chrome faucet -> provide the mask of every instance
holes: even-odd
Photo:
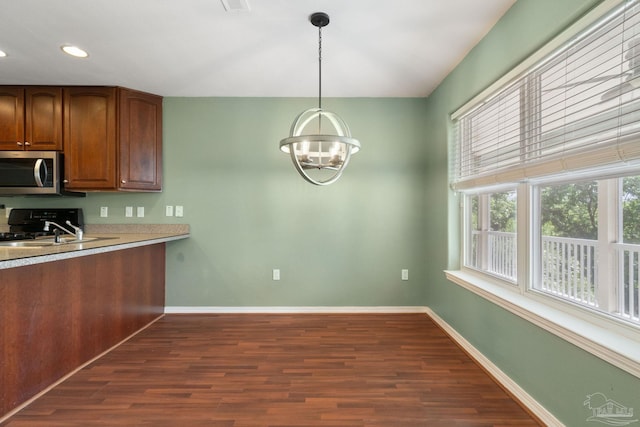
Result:
[[[69,234],[73,236],[78,240],[83,240],[83,231],[81,228],[74,226],[68,219],[65,223],[69,226],[75,231],[75,233],[64,227],[52,221],[45,221],[43,231],[49,231],[51,225],[52,225]]]

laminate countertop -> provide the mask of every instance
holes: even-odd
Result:
[[[168,242],[189,238],[189,225],[185,224],[118,224],[114,225],[98,224],[94,225],[85,225],[84,241],[80,243],[69,243],[57,245],[38,247],[0,247],[0,270],[5,269],[78,257],[142,246]]]

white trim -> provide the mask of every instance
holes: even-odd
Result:
[[[480,365],[505,389],[510,393],[522,404],[537,417],[547,426],[564,426],[561,422],[514,381],[494,364],[453,328],[428,307],[426,313],[438,326],[444,330],[446,334],[460,346],[474,361]]]
[[[290,306],[250,306],[244,307],[222,306],[168,306],[164,308],[166,314],[230,314],[241,313],[277,314],[281,313],[288,314],[319,313],[317,314],[330,313],[425,313],[427,308],[423,306],[304,306],[300,307]]]
[[[461,116],[469,112],[477,106],[486,101],[488,97],[499,89],[506,86],[527,71],[546,56],[561,46],[598,19],[611,11],[615,6],[624,2],[626,0],[605,0],[581,18],[520,63],[509,72],[482,91],[451,114],[451,120],[456,120]]]
[[[590,321],[575,314],[573,308],[568,304],[555,305],[545,298],[543,302],[533,293],[520,294],[518,289],[514,290],[492,283],[487,279],[465,271],[444,271],[448,280],[469,290],[493,303],[567,341],[613,365],[635,376],[640,378],[640,349],[638,333],[630,328],[619,327],[612,321],[596,319],[596,315],[591,315]]]

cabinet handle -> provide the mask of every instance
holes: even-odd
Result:
[[[23,145],[22,142],[17,142],[18,147],[19,146],[22,146]]]
[[[65,183],[65,184],[69,182],[66,178],[65,180],[64,178],[63,183]]]
[[[123,184],[126,184],[126,180],[121,180],[122,185]]]
[[[25,142],[24,144],[25,146],[29,146],[32,144],[29,142]]]

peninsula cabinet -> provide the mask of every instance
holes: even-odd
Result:
[[[65,188],[69,190],[84,191],[161,191],[162,185],[162,97],[120,87],[64,87],[64,115],[63,132],[64,136],[65,172]]]
[[[4,269],[0,268],[0,419],[62,378],[143,328],[163,315],[165,295],[165,243],[160,243]]]
[[[62,97],[63,89],[59,87],[37,86],[0,86],[0,150],[42,150],[59,151],[63,150],[62,113]]]

